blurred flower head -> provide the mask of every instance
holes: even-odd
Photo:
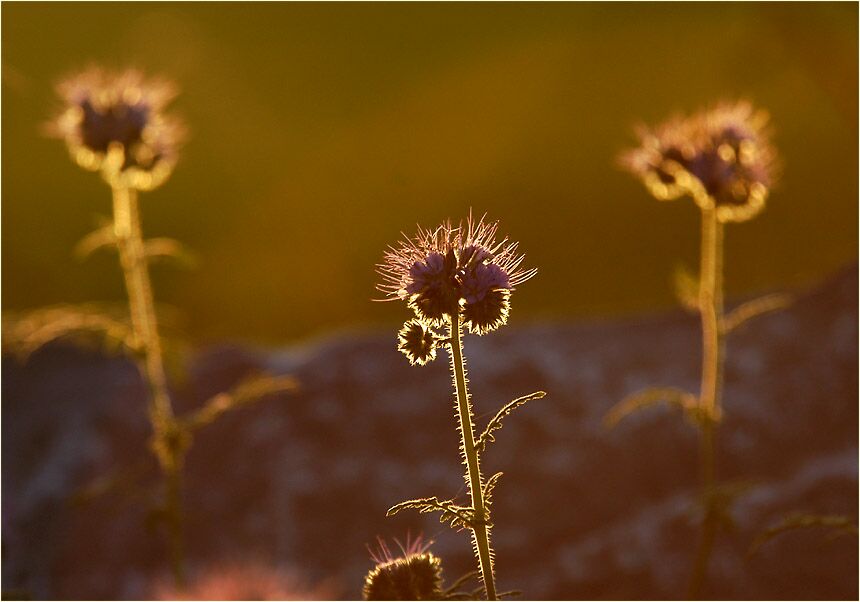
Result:
[[[177,159],[178,147],[185,135],[180,122],[162,113],[175,95],[174,85],[164,80],[147,80],[138,72],[131,69],[114,74],[94,67],[64,79],[58,84],[57,90],[64,103],[63,109],[47,126],[48,133],[65,141],[74,160],[83,168],[101,172],[110,183],[143,190],[155,188],[165,181],[172,171]]]
[[[416,317],[428,327],[440,326],[462,310],[463,320],[472,333],[483,334],[497,328],[506,322],[510,305],[510,293],[517,286],[535,275],[535,269],[523,270],[521,266],[524,256],[517,252],[517,243],[504,239],[496,241],[498,222],[486,222],[483,217],[477,222],[471,217],[456,226],[449,221],[432,230],[419,229],[413,238],[406,237],[395,247],[390,247],[377,270],[383,281],[377,288],[387,295],[387,300],[404,299],[415,313]]]
[[[363,594],[364,600],[439,600],[444,598],[441,560],[427,550],[432,542],[424,543],[420,536],[413,541],[408,540],[405,546],[398,543],[401,552],[400,556],[393,556],[383,540],[379,540],[379,548],[375,551],[371,550],[371,557],[376,565],[366,576]]]
[[[170,579],[156,582],[153,594],[155,600],[332,600],[338,593],[327,583],[315,586],[308,586],[295,572],[279,570],[264,563],[251,561],[219,563],[195,572],[185,588],[177,588]]]
[[[621,165],[641,178],[653,196],[660,200],[672,200],[688,194],[703,208],[715,208],[717,219],[722,222],[745,221],[757,215],[763,208],[776,172],[776,154],[771,144],[767,113],[756,109],[747,101],[721,103],[688,117],[674,117],[655,127],[640,127],[637,131],[641,146],[621,154]]]

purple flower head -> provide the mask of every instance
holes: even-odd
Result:
[[[462,276],[461,291],[466,304],[474,304],[483,300],[489,292],[501,289],[511,289],[510,280],[506,272],[496,264],[480,264],[476,265]]]
[[[715,209],[718,221],[746,221],[762,210],[776,171],[776,160],[767,125],[769,116],[763,111],[756,111],[750,103],[741,101],[732,104],[723,103],[688,117],[675,117],[656,127],[639,129],[640,146],[623,154],[620,159],[622,166],[641,178],[653,195],[660,200],[671,200],[689,194],[702,208]]]
[[[454,227],[449,221],[432,231],[419,228],[416,236],[403,240],[396,248],[391,246],[378,270],[384,281],[377,287],[391,300],[397,299],[406,300],[419,319],[431,326],[439,326],[456,313],[463,313],[464,323],[474,332],[485,333],[505,323],[509,307],[510,292],[518,285],[535,275],[536,269],[521,270],[523,255],[517,253],[517,243],[504,239],[496,242],[497,222],[488,223],[482,218],[476,222],[471,218]],[[480,326],[472,318],[480,319]]]
[[[406,286],[406,291],[410,294],[416,294],[435,286],[446,279],[445,268],[445,259],[439,252],[432,252],[423,260],[415,261],[409,271],[410,280]]]
[[[179,145],[184,135],[183,127],[176,121],[164,115],[163,111],[175,95],[174,87],[166,81],[144,79],[140,73],[130,70],[116,74],[93,68],[70,77],[60,83],[56,89],[64,102],[64,109],[47,126],[48,134],[64,139],[75,161],[84,168],[102,172],[111,182],[140,189],[150,189],[159,185],[168,177],[176,163]]]

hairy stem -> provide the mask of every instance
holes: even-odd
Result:
[[[707,569],[717,530],[717,515],[714,506],[716,478],[716,442],[717,420],[721,413],[720,400],[723,372],[724,342],[721,324],[723,317],[723,225],[717,221],[715,209],[702,209],[702,228],[699,303],[703,340],[702,378],[699,401],[700,419],[700,464],[702,493],[705,506],[701,535],[688,591],[689,599],[699,599],[706,579]]]
[[[165,509],[170,541],[172,569],[177,584],[181,585],[184,580],[184,560],[181,518],[181,447],[177,445],[177,425],[168,391],[166,374],[155,312],[153,295],[144,248],[136,190],[127,187],[113,186],[114,230],[127,292],[134,336],[139,353],[139,364],[150,390],[150,403],[148,411],[153,430],[153,445],[162,470],[166,494]]]
[[[482,521],[486,513],[483,495],[483,480],[480,470],[478,453],[474,441],[474,426],[467,385],[464,360],[462,350],[462,331],[459,314],[452,314],[450,325],[450,336],[451,362],[454,376],[463,452],[465,456],[467,472],[466,476],[471,494],[472,504],[477,520],[472,530],[473,538],[479,562],[479,567],[483,580],[488,600],[496,600],[496,594],[488,527]]]

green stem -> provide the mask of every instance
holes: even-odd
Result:
[[[139,364],[150,389],[151,396],[148,411],[153,430],[153,446],[162,469],[166,493],[165,509],[171,544],[172,571],[178,586],[184,582],[184,558],[182,540],[181,507],[181,447],[177,445],[177,425],[168,391],[166,374],[154,305],[153,293],[149,276],[138,207],[137,190],[122,186],[113,186],[114,231],[127,291],[132,325],[136,342],[140,352]]]
[[[473,539],[478,556],[479,566],[488,600],[496,600],[496,594],[488,527],[480,521],[485,518],[486,512],[483,496],[482,478],[479,463],[479,456],[474,443],[474,426],[468,391],[462,348],[462,331],[459,314],[451,315],[450,330],[451,363],[454,376],[463,452],[466,460],[466,478],[469,485],[473,508],[478,521],[472,530]]]
[[[721,413],[721,395],[724,354],[724,340],[721,325],[723,317],[723,225],[717,221],[715,209],[702,209],[702,230],[699,302],[703,340],[702,377],[699,403],[701,488],[705,506],[701,535],[688,591],[689,599],[698,599],[705,583],[708,563],[716,536],[717,516],[714,505],[716,480],[716,449],[717,421]]]

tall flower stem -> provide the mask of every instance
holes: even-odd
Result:
[[[724,355],[724,338],[722,330],[723,306],[723,224],[717,221],[715,209],[702,209],[702,224],[699,301],[703,337],[702,376],[699,403],[701,488],[705,506],[700,539],[687,595],[691,599],[699,599],[706,577],[707,569],[717,530],[717,514],[715,506],[716,468],[716,446],[717,422],[721,413],[721,397]]]
[[[489,530],[484,521],[486,511],[483,495],[483,483],[479,463],[479,456],[474,444],[474,425],[467,384],[465,365],[462,349],[462,329],[459,313],[452,313],[450,321],[450,356],[456,392],[462,447],[466,462],[466,478],[468,482],[476,521],[471,531],[488,600],[496,600],[495,582],[489,537]]]
[[[162,469],[165,487],[165,512],[170,541],[172,570],[176,583],[181,586],[184,581],[184,558],[181,513],[181,493],[182,489],[181,468],[183,456],[182,435],[175,417],[167,385],[167,381],[143,239],[136,189],[113,184],[114,232],[127,292],[131,318],[140,369],[150,388],[150,401],[148,412],[153,431],[152,446]]]

